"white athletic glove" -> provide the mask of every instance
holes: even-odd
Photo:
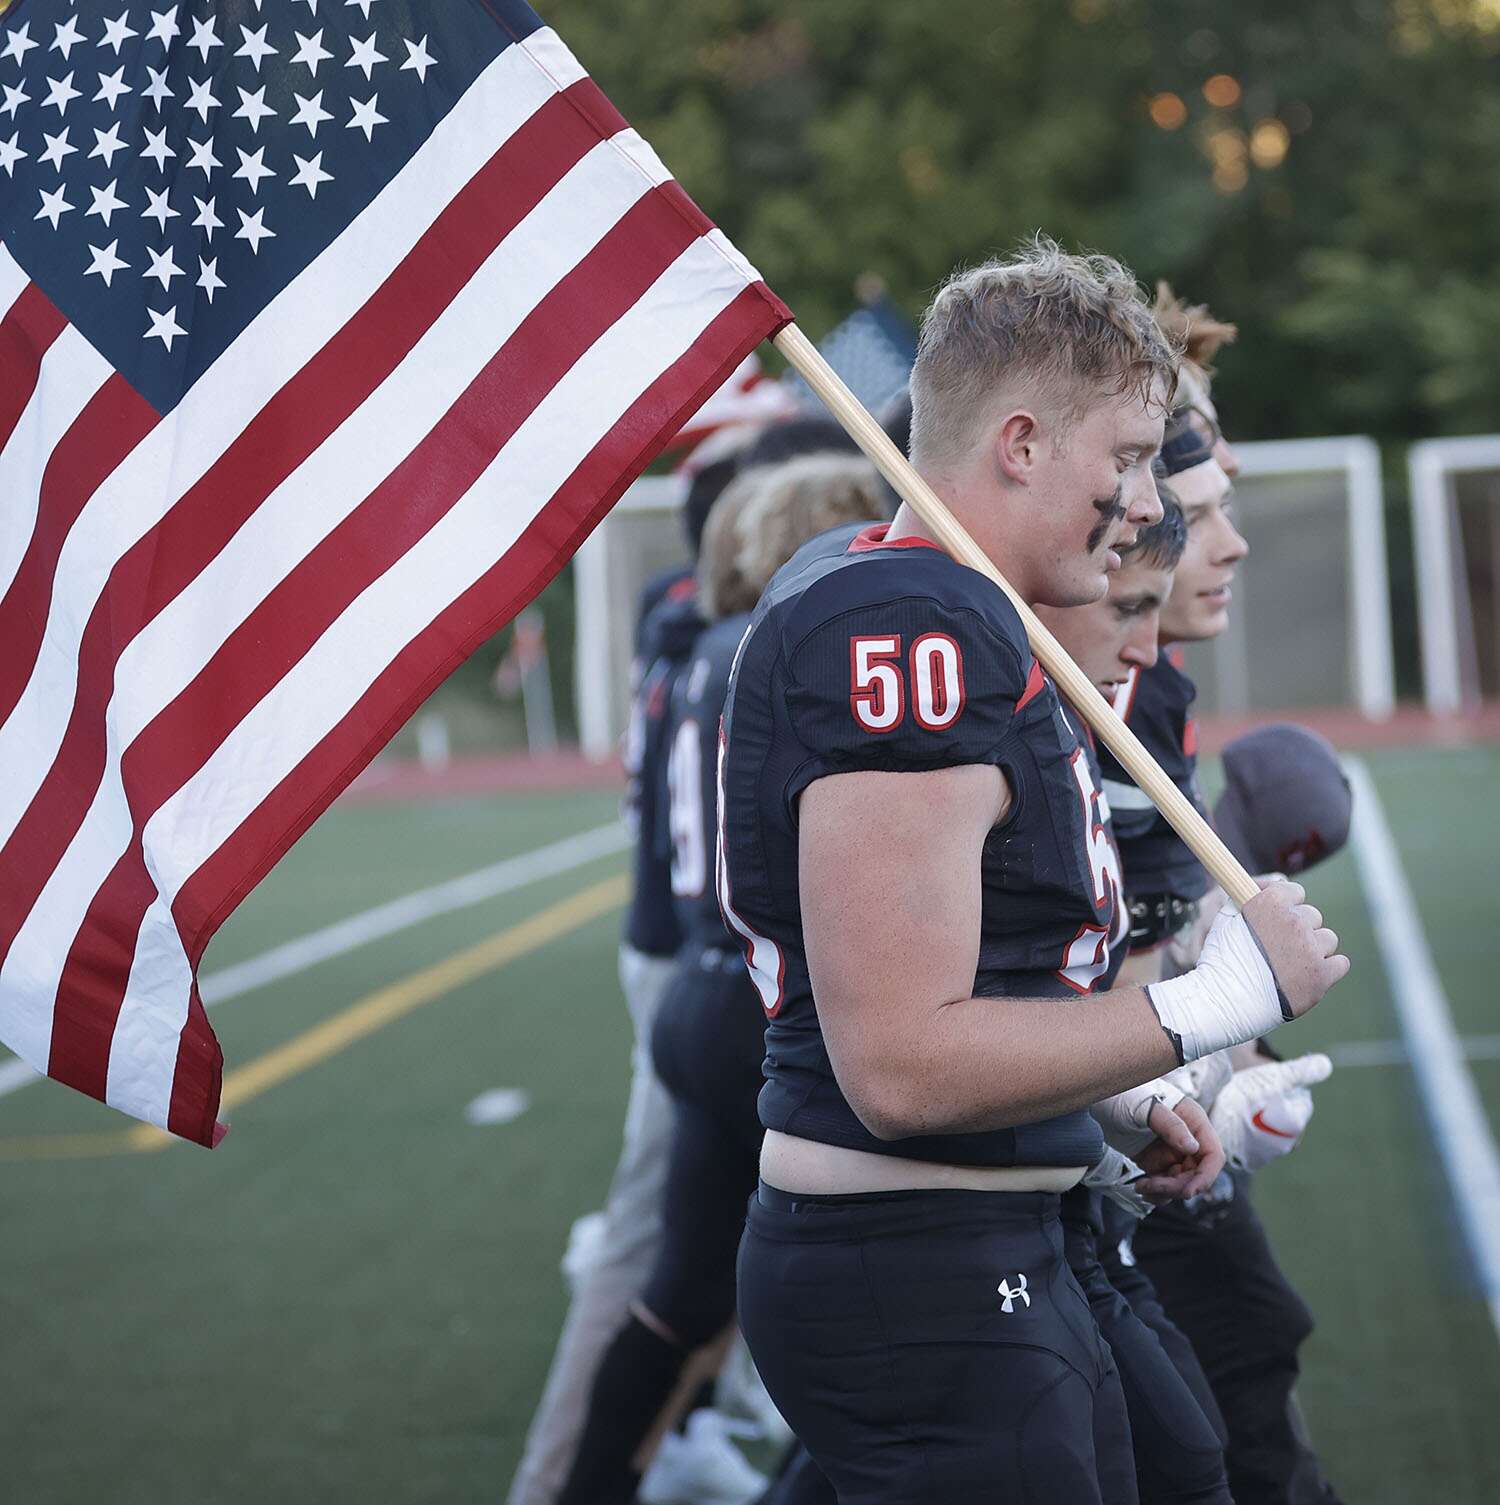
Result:
[[[1176,1080],[1174,1073],[1117,1094],[1094,1105],[1090,1110],[1100,1126],[1108,1145],[1123,1157],[1136,1156],[1157,1137],[1148,1122],[1152,1110],[1158,1101],[1168,1108],[1174,1108],[1189,1093],[1186,1087]],[[1135,1175],[1144,1174],[1137,1167]]]
[[[1181,1066],[1165,1074],[1162,1080],[1178,1087],[1184,1095],[1195,1099],[1204,1110],[1210,1112],[1219,1093],[1235,1073],[1230,1051],[1220,1051]]]
[[[1110,1146],[1106,1146],[1103,1158],[1085,1175],[1083,1184],[1098,1190],[1121,1206],[1135,1218],[1142,1219],[1152,1211],[1152,1204],[1135,1189],[1135,1182],[1145,1174],[1140,1166]]]
[[[1236,1073],[1219,1093],[1209,1118],[1218,1134],[1229,1163],[1237,1169],[1252,1172],[1295,1149],[1313,1113],[1313,1102],[1309,1087],[1328,1078],[1333,1066],[1328,1056],[1316,1052],[1283,1062],[1272,1062]]]

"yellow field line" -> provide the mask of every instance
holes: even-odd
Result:
[[[625,903],[629,890],[628,878],[622,874],[602,881],[477,944],[369,994],[337,1014],[225,1076],[222,1087],[221,1111],[237,1107],[328,1059],[394,1021],[527,954],[541,948]],[[0,1160],[67,1158],[158,1150],[178,1141],[153,1125],[141,1124],[125,1130],[0,1139]]]

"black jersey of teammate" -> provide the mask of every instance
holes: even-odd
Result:
[[[747,612],[713,623],[695,640],[689,658],[674,680],[671,715],[670,751],[668,756],[669,822],[672,846],[671,887],[684,944],[722,950],[737,946],[721,915],[716,885],[717,821],[716,789],[719,730],[736,651],[751,618]]]
[[[1186,901],[1200,898],[1210,886],[1207,872],[1166,820],[1106,748],[1099,749],[1106,795],[1112,812],[1114,833],[1120,850],[1127,898],[1167,894]],[[1176,785],[1202,813],[1205,809],[1198,786],[1196,726],[1190,714],[1197,688],[1167,652],[1147,671],[1135,671],[1117,695],[1115,708]]]
[[[624,924],[624,940],[639,950],[657,956],[672,956],[682,941],[673,906],[670,875],[671,843],[668,825],[667,748],[670,703],[674,681],[704,624],[697,608],[695,581],[691,571],[681,570],[674,577],[657,577],[643,594],[644,614],[637,627],[630,716],[623,745],[627,782],[624,813],[635,833],[633,893]]]
[[[974,991],[977,996],[1068,996],[1108,984],[1118,963],[1110,948],[1123,932],[1118,861],[1097,787],[1096,763],[1030,652],[1017,613],[1000,590],[935,547],[914,541],[887,545],[881,527],[838,529],[809,543],[776,575],[757,608],[734,670],[725,716],[721,795],[721,898],[726,920],[740,936],[769,1023],[761,1119],[768,1128],[869,1151],[955,1163],[1086,1165],[1098,1159],[1102,1145],[1096,1124],[1084,1110],[1004,1131],[879,1141],[859,1122],[835,1081],[812,997],[800,926],[797,812],[800,793],[820,776],[858,770],[920,771],[977,763],[1001,766],[1014,795],[1009,816],[991,832],[983,848],[981,936]]]

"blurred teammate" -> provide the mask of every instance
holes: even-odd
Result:
[[[561,1505],[610,1505],[635,1499],[638,1476],[632,1464],[693,1352],[719,1335],[734,1319],[736,1255],[748,1197],[755,1188],[761,1136],[755,1103],[762,1079],[764,1020],[740,950],[719,913],[714,877],[717,837],[715,792],[719,723],[734,656],[758,597],[771,576],[806,540],[833,527],[881,518],[886,502],[874,468],[862,458],[825,454],[747,470],[727,489],[709,517],[698,572],[698,597],[707,623],[674,687],[669,765],[672,887],[684,941],[660,1007],[653,1036],[655,1072],[672,1095],[675,1117],[664,1202],[663,1239],[654,1269],[600,1364],[577,1457]]]
[[[1107,987],[1118,920],[1118,872],[1086,746],[1031,654],[1007,596],[935,547],[905,507],[889,527],[810,543],[771,582],[738,655],[724,721],[722,906],[742,942],[768,1023],[761,1184],[750,1205],[739,1270],[741,1324],[772,1396],[846,1504],[1015,1497],[1080,1502],[1136,1499],[1128,1425],[1113,1361],[1063,1255],[1057,1200],[1101,1157],[1102,1138],[1087,1106],[1308,1009],[1348,966],[1295,886],[1277,885],[1219,923],[1196,971],[1150,990]],[[1072,258],[1042,240],[1021,255],[954,277],[928,310],[913,381],[912,460],[1026,599],[1067,606],[1097,599],[1135,532],[1162,516],[1151,474],[1176,365],[1127,272],[1106,258]],[[1146,1189],[1194,1190],[1199,1146],[1184,1120],[1156,1105]]]
[[[1226,1423],[1229,1481],[1238,1505],[1293,1505],[1336,1501],[1306,1441],[1291,1399],[1299,1347],[1312,1330],[1312,1317],[1281,1271],[1248,1194],[1245,1147],[1288,1149],[1297,1141],[1282,1096],[1306,1124],[1307,1086],[1327,1072],[1325,1057],[1277,1066],[1268,1046],[1248,1042],[1231,1057],[1205,1066],[1199,1093],[1236,1148],[1234,1169],[1212,1196],[1195,1205],[1166,1207],[1142,1223],[1128,1247],[1205,1370]],[[1233,522],[1230,480],[1240,467],[1221,431],[1210,391],[1209,366],[1216,351],[1236,333],[1202,308],[1186,307],[1163,286],[1157,300],[1157,318],[1186,347],[1183,375],[1163,454],[1188,523],[1188,542],[1160,620],[1162,645],[1214,638],[1227,627],[1233,577],[1249,549]],[[1106,751],[1105,784],[1121,848],[1132,919],[1130,977],[1143,982],[1162,975],[1171,937],[1194,932],[1192,921],[1210,883],[1201,865]],[[1181,788],[1201,805],[1196,779],[1196,734],[1190,713],[1196,690],[1174,654],[1164,653],[1154,664],[1135,667],[1119,688],[1115,706]],[[1251,1076],[1218,1101],[1232,1068],[1273,1067],[1272,1078]],[[1280,1136],[1262,1133],[1252,1122],[1263,1105],[1281,1130]],[[1241,1113],[1230,1110],[1252,1088],[1263,1093]]]
[[[650,1064],[650,1033],[681,937],[672,903],[667,818],[666,718],[673,684],[701,626],[692,567],[686,566],[659,575],[646,585],[639,604],[632,669],[632,702],[624,749],[627,778],[626,817],[634,828],[633,890],[619,949],[619,975],[634,1030],[630,1088],[621,1151],[603,1212],[576,1224],[568,1261],[573,1274],[573,1296],[509,1496],[510,1505],[552,1505],[571,1465],[598,1359],[624,1317],[656,1255],[672,1115],[670,1101]],[[695,560],[708,511],[735,473],[739,462],[731,455],[693,476],[683,510],[686,543]]]

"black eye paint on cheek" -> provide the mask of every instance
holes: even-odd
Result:
[[[1126,511],[1123,501],[1123,487],[1118,484],[1113,494],[1107,498],[1095,499],[1091,504],[1100,515],[1100,519],[1091,530],[1087,540],[1087,552],[1092,553],[1098,549],[1112,524],[1124,516]]]

